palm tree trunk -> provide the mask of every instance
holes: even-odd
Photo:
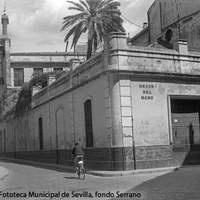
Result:
[[[87,59],[89,59],[92,55],[92,39],[88,39],[88,43],[87,54]]]

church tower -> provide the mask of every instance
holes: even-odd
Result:
[[[1,72],[1,76],[5,85],[8,86],[12,85],[11,84],[11,75],[10,58],[10,39],[8,33],[8,29],[9,19],[6,13],[6,8],[4,8],[4,12],[1,18],[2,26],[2,35],[0,36],[1,40],[1,45],[3,49],[3,57],[1,63],[2,68]]]
[[[6,10],[4,7],[4,12],[2,16],[2,35],[7,35],[7,27],[9,23],[9,19],[7,15],[6,14]]]

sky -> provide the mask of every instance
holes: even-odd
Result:
[[[75,12],[67,9],[71,5],[65,1],[67,0],[0,0],[0,14],[3,14],[4,6],[6,4],[6,13],[9,18],[8,32],[11,38],[11,52],[60,52],[65,51],[65,47],[64,38],[67,32],[68,31],[60,31],[61,27],[62,27],[63,17],[71,14],[75,14]],[[143,22],[147,22],[147,11],[154,1],[155,0],[118,0],[121,5],[119,8],[121,12],[124,21],[123,25],[126,31],[131,37],[143,29],[133,24],[134,23],[142,27]],[[86,36],[82,36],[84,37],[80,38],[79,44],[85,44],[86,40]]]

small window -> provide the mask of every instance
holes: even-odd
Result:
[[[6,139],[7,141],[6,136],[6,130],[4,129],[3,131],[4,135],[4,152],[6,152],[6,144],[7,143]]]
[[[40,117],[39,120],[39,149],[42,150],[43,150],[43,126],[42,117]]]
[[[24,69],[22,68],[14,68],[14,86],[22,86],[24,82]]]
[[[43,68],[34,68],[33,71],[34,74],[42,74],[43,72]]]
[[[63,68],[54,68],[54,71],[57,72],[63,71]]]
[[[168,29],[165,35],[165,38],[167,42],[170,42],[173,36],[173,33],[171,29]]]
[[[92,111],[91,100],[87,100],[86,102],[85,100],[84,107],[85,121],[85,125],[86,141],[86,147],[93,147],[93,133],[92,118]]]
[[[3,152],[2,144],[3,146],[2,137],[2,131],[0,131],[0,152]]]

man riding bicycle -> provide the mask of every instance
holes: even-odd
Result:
[[[78,168],[78,162],[81,157],[82,160],[85,155],[83,149],[79,144],[80,143],[75,143],[75,146],[72,151],[73,156],[74,160],[74,164],[76,168],[77,170]],[[79,172],[78,175],[79,177]]]

